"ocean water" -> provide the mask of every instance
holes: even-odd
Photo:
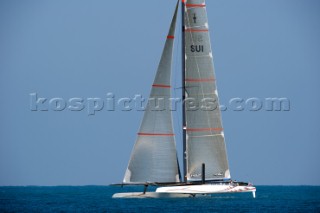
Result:
[[[141,199],[111,199],[112,195],[118,192],[139,191],[143,190],[143,187],[131,186],[127,186],[123,188],[116,186],[62,186],[50,187],[28,186],[26,187],[0,187],[0,212],[320,212],[320,186],[257,186],[256,199],[252,198],[252,193],[222,194],[211,196],[191,198]]]

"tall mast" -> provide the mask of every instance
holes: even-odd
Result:
[[[181,38],[182,43],[181,48],[182,46],[182,118],[183,144],[183,169],[184,173],[183,177],[184,182],[187,182],[187,162],[186,143],[186,127],[185,108],[185,16],[185,4],[186,0],[181,0],[181,11],[182,35],[182,40]]]

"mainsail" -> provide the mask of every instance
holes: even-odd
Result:
[[[215,79],[212,51],[211,48],[206,9],[204,0],[183,0],[184,10],[184,36],[185,44],[185,80],[185,121],[186,143],[185,147],[186,159],[185,158],[186,168],[185,175],[188,181],[198,181],[202,179],[202,164],[205,164],[206,171],[205,176],[205,180],[213,180],[230,178],[230,175],[222,125]]]
[[[123,182],[126,183],[164,182],[179,182],[180,180],[179,168],[177,158],[172,122],[172,117],[171,112],[169,109],[169,99],[171,95],[170,86],[173,49],[173,44],[177,15],[178,4],[177,4],[170,28],[162,55],[155,79],[152,88],[150,96],[144,115],[135,145],[133,149]]]

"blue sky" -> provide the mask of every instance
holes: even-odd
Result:
[[[31,111],[30,106],[31,93],[37,93],[38,98],[59,98],[67,101],[73,97],[83,98],[88,104],[88,98],[100,98],[106,101],[108,92],[114,93],[115,98],[132,97],[136,94],[148,95],[160,57],[176,1],[171,0],[155,1],[97,1],[74,0],[66,1],[22,1],[13,0],[0,3],[0,107],[0,185],[105,185],[122,181],[142,116],[142,111],[108,111],[108,106],[92,115],[88,116],[87,105],[83,111],[72,111],[67,108],[61,111],[54,111],[48,104],[48,111]],[[245,99],[255,97],[261,99],[276,97],[284,97],[290,99],[290,111],[237,111],[227,110],[222,113],[232,178],[262,185],[293,185],[320,185],[319,153],[320,149],[319,105],[320,55],[320,2],[316,0],[211,0],[207,0],[207,7],[218,87],[221,104],[227,104],[230,99],[238,97]],[[175,55],[173,84],[178,87],[180,57]],[[181,148],[180,133],[176,124],[177,146]],[[179,43],[174,46],[179,50]]]

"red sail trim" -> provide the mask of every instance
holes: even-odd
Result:
[[[139,132],[138,135],[141,136],[174,136],[174,134],[170,133],[145,133]]]
[[[186,0],[182,0],[182,3],[186,3]]]
[[[200,79],[194,79],[188,78],[184,80],[187,82],[211,82],[216,80],[214,78]]]
[[[189,28],[185,29],[185,32],[208,32],[208,29],[196,29]]]
[[[167,39],[174,39],[174,36],[170,35],[169,36],[168,34]]]
[[[171,88],[171,86],[169,85],[155,84],[153,84],[152,87],[165,88]]]
[[[223,131],[223,128],[187,128],[186,131],[192,132],[196,132],[211,131]]]
[[[193,7],[206,7],[206,5],[204,4],[186,4],[187,9],[188,8]]]

